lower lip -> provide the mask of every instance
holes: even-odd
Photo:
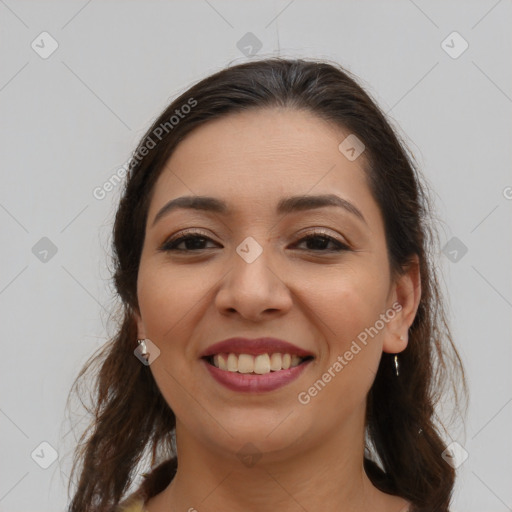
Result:
[[[298,378],[301,373],[306,369],[311,360],[306,361],[298,366],[287,369],[261,375],[253,374],[244,374],[222,370],[212,365],[203,359],[202,362],[206,365],[207,369],[215,380],[229,389],[238,392],[252,392],[254,393],[271,391],[282,387]]]

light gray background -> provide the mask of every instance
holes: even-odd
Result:
[[[465,255],[458,249],[456,263],[441,253],[439,259],[449,297],[453,333],[469,374],[471,401],[466,428],[449,434],[470,454],[460,469],[453,510],[463,512],[512,510],[512,479],[511,290],[511,139],[512,73],[511,2],[490,0],[456,2],[415,0],[366,2],[289,1],[231,2],[219,0],[172,1],[76,1],[56,2],[0,0],[1,240],[0,291],[2,342],[0,401],[0,512],[64,510],[67,501],[65,489],[74,439],[64,415],[65,400],[73,379],[88,356],[106,341],[109,331],[107,312],[112,304],[107,257],[112,219],[120,186],[101,200],[94,199],[93,189],[104,184],[127,160],[146,128],[167,103],[190,84],[228,64],[248,60],[236,44],[249,31],[263,43],[256,57],[279,55],[334,59],[358,75],[406,138],[434,189],[439,217],[443,220],[441,239],[443,245],[454,236],[468,248]],[[457,58],[450,57],[440,44],[455,30],[469,43],[469,48]],[[41,42],[40,33],[47,30],[60,46],[45,60],[30,47],[32,42],[49,49],[49,41]],[[48,442],[60,455],[46,470],[37,465],[51,459],[51,448],[40,443]],[[51,240],[58,250],[45,256],[43,236]],[[460,49],[461,41],[448,42],[454,52]]]

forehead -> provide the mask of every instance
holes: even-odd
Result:
[[[369,218],[380,215],[369,188],[364,167],[364,154],[352,162],[337,148],[350,133],[347,129],[329,123],[309,112],[282,108],[252,110],[229,115],[204,124],[190,133],[178,145],[167,163],[155,186],[149,214],[150,219],[168,200],[184,195],[205,195],[218,197],[228,203],[232,211],[239,214],[260,208],[273,212],[280,199],[293,195],[334,193],[355,204]]]

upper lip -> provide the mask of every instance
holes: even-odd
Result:
[[[296,346],[286,341],[270,337],[265,337],[253,339],[238,337],[234,337],[213,344],[201,353],[200,357],[208,357],[216,354],[223,353],[248,354],[253,355],[280,353],[286,353],[303,357],[314,356],[311,352]]]

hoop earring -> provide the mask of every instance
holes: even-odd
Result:
[[[395,371],[397,378],[399,375],[399,370],[398,355],[396,354],[395,353],[394,358]]]

